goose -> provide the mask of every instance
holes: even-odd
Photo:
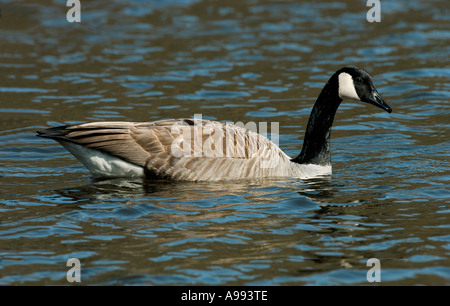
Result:
[[[278,177],[290,177],[305,179],[331,174],[330,139],[331,129],[336,111],[344,99],[366,102],[391,113],[392,109],[382,98],[373,84],[372,79],[366,71],[352,66],[348,66],[337,70],[323,87],[312,109],[306,129],[302,149],[299,155],[293,158],[284,153],[275,143],[262,135],[238,125],[195,118],[172,119],[149,122],[96,122],[73,125],[59,126],[37,131],[37,136],[53,139],[74,155],[96,177],[123,177],[178,181],[210,181]]]

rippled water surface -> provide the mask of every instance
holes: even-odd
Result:
[[[140,1],[81,1],[81,23],[67,23],[65,1],[2,1],[0,8],[0,285],[66,285],[67,259],[79,258],[82,284],[118,285],[367,285],[368,258],[381,260],[381,284],[422,285],[450,285],[450,176],[449,155],[450,41],[448,1],[381,1],[381,22],[368,22],[366,1],[216,1],[202,0]],[[93,180],[88,171],[56,142],[36,137],[34,130],[56,125],[96,121],[149,121],[202,114],[204,118],[236,122],[279,122],[279,145],[289,156],[298,154],[311,107],[332,72],[348,64],[367,69],[379,90],[394,110],[390,115],[372,106],[344,100],[336,116],[332,136],[333,176],[314,180],[258,180],[221,183],[160,183],[138,180]]]

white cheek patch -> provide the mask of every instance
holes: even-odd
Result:
[[[352,76],[349,73],[341,72],[338,77],[339,85],[339,90],[338,94],[341,99],[348,99],[361,101],[355,89]]]

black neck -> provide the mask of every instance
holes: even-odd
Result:
[[[342,100],[338,95],[338,84],[337,77],[335,74],[328,82],[322,90],[311,112],[307,126],[301,153],[294,159],[292,161],[297,163],[304,164],[331,165],[330,148],[330,139],[331,129],[336,112]]]

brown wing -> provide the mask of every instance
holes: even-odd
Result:
[[[232,124],[196,119],[172,119],[146,123],[114,122],[97,122],[78,125],[58,127],[39,132],[39,136],[50,138],[60,141],[68,141],[118,157],[126,161],[145,168],[152,175],[174,178],[201,178],[207,172],[214,177],[213,168],[233,170],[233,165],[241,167],[237,170],[249,172],[256,159],[263,157],[269,159],[286,155],[268,139],[256,133]]]

